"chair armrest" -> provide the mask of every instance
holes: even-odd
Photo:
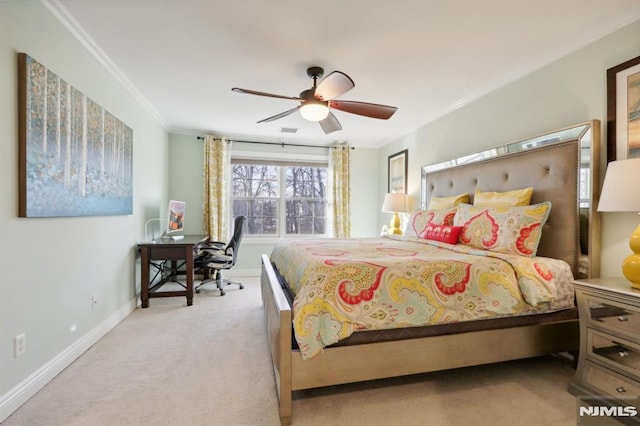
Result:
[[[207,259],[208,263],[221,264],[227,263],[232,261],[233,257],[228,255],[220,254],[216,254],[212,257],[214,258]]]
[[[195,245],[194,244],[194,248],[202,249],[203,248],[220,248],[222,249],[227,246],[225,242],[213,241],[206,241],[204,242],[200,242]]]
[[[228,252],[222,251],[211,253],[212,257],[207,259],[208,263],[221,264],[227,264],[233,262],[233,250],[229,247]]]
[[[218,241],[207,241],[205,244],[205,246],[210,246],[217,247],[222,246],[220,247],[225,247],[227,243],[226,242]]]
[[[221,255],[225,255],[225,254],[224,250],[220,249],[210,248],[204,248],[200,249],[200,252],[207,253],[205,254],[216,256]]]

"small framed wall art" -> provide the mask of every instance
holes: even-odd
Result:
[[[607,162],[631,158],[640,158],[640,55],[607,70]]]
[[[388,157],[388,193],[407,193],[408,151],[406,149]]]

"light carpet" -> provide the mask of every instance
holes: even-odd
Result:
[[[149,308],[136,310],[8,418],[2,425],[77,425],[81,426],[150,425],[278,425],[277,395],[266,342],[258,276],[240,279],[246,284],[243,291],[231,285],[223,298],[214,291],[205,291],[195,295],[193,306],[187,307],[183,297],[151,299]],[[576,399],[566,391],[575,371],[566,359],[551,356],[482,366],[296,392],[293,404],[293,425],[492,425],[575,425],[577,416]]]

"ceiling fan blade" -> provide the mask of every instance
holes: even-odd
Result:
[[[325,134],[329,134],[335,131],[342,130],[342,127],[335,115],[329,112],[328,116],[324,119],[318,122]]]
[[[325,101],[330,100],[347,92],[353,88],[355,84],[349,76],[339,71],[333,71],[324,78],[318,85],[314,93],[314,98]]]
[[[389,119],[396,111],[398,107],[363,102],[349,101],[331,100],[328,107],[346,112],[347,112],[372,118],[383,119]]]
[[[256,123],[270,122],[282,118],[291,114],[297,111],[300,107],[300,106],[297,107],[292,109],[273,116],[267,118],[259,121]]]
[[[294,100],[300,101],[303,99],[298,97],[293,97],[280,95],[257,91],[247,89],[237,88],[232,88],[232,91],[239,93],[249,94],[262,96],[276,98]]]

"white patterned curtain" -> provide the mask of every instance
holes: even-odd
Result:
[[[333,227],[334,237],[339,238],[343,238],[350,237],[350,147],[347,145],[336,145],[332,150],[332,183],[333,205]]]
[[[228,141],[224,138],[217,137],[212,135],[205,135],[204,150],[204,194],[203,217],[204,231],[209,236],[212,241],[226,241],[228,237],[228,203],[229,198],[228,194],[230,170],[229,147]]]

